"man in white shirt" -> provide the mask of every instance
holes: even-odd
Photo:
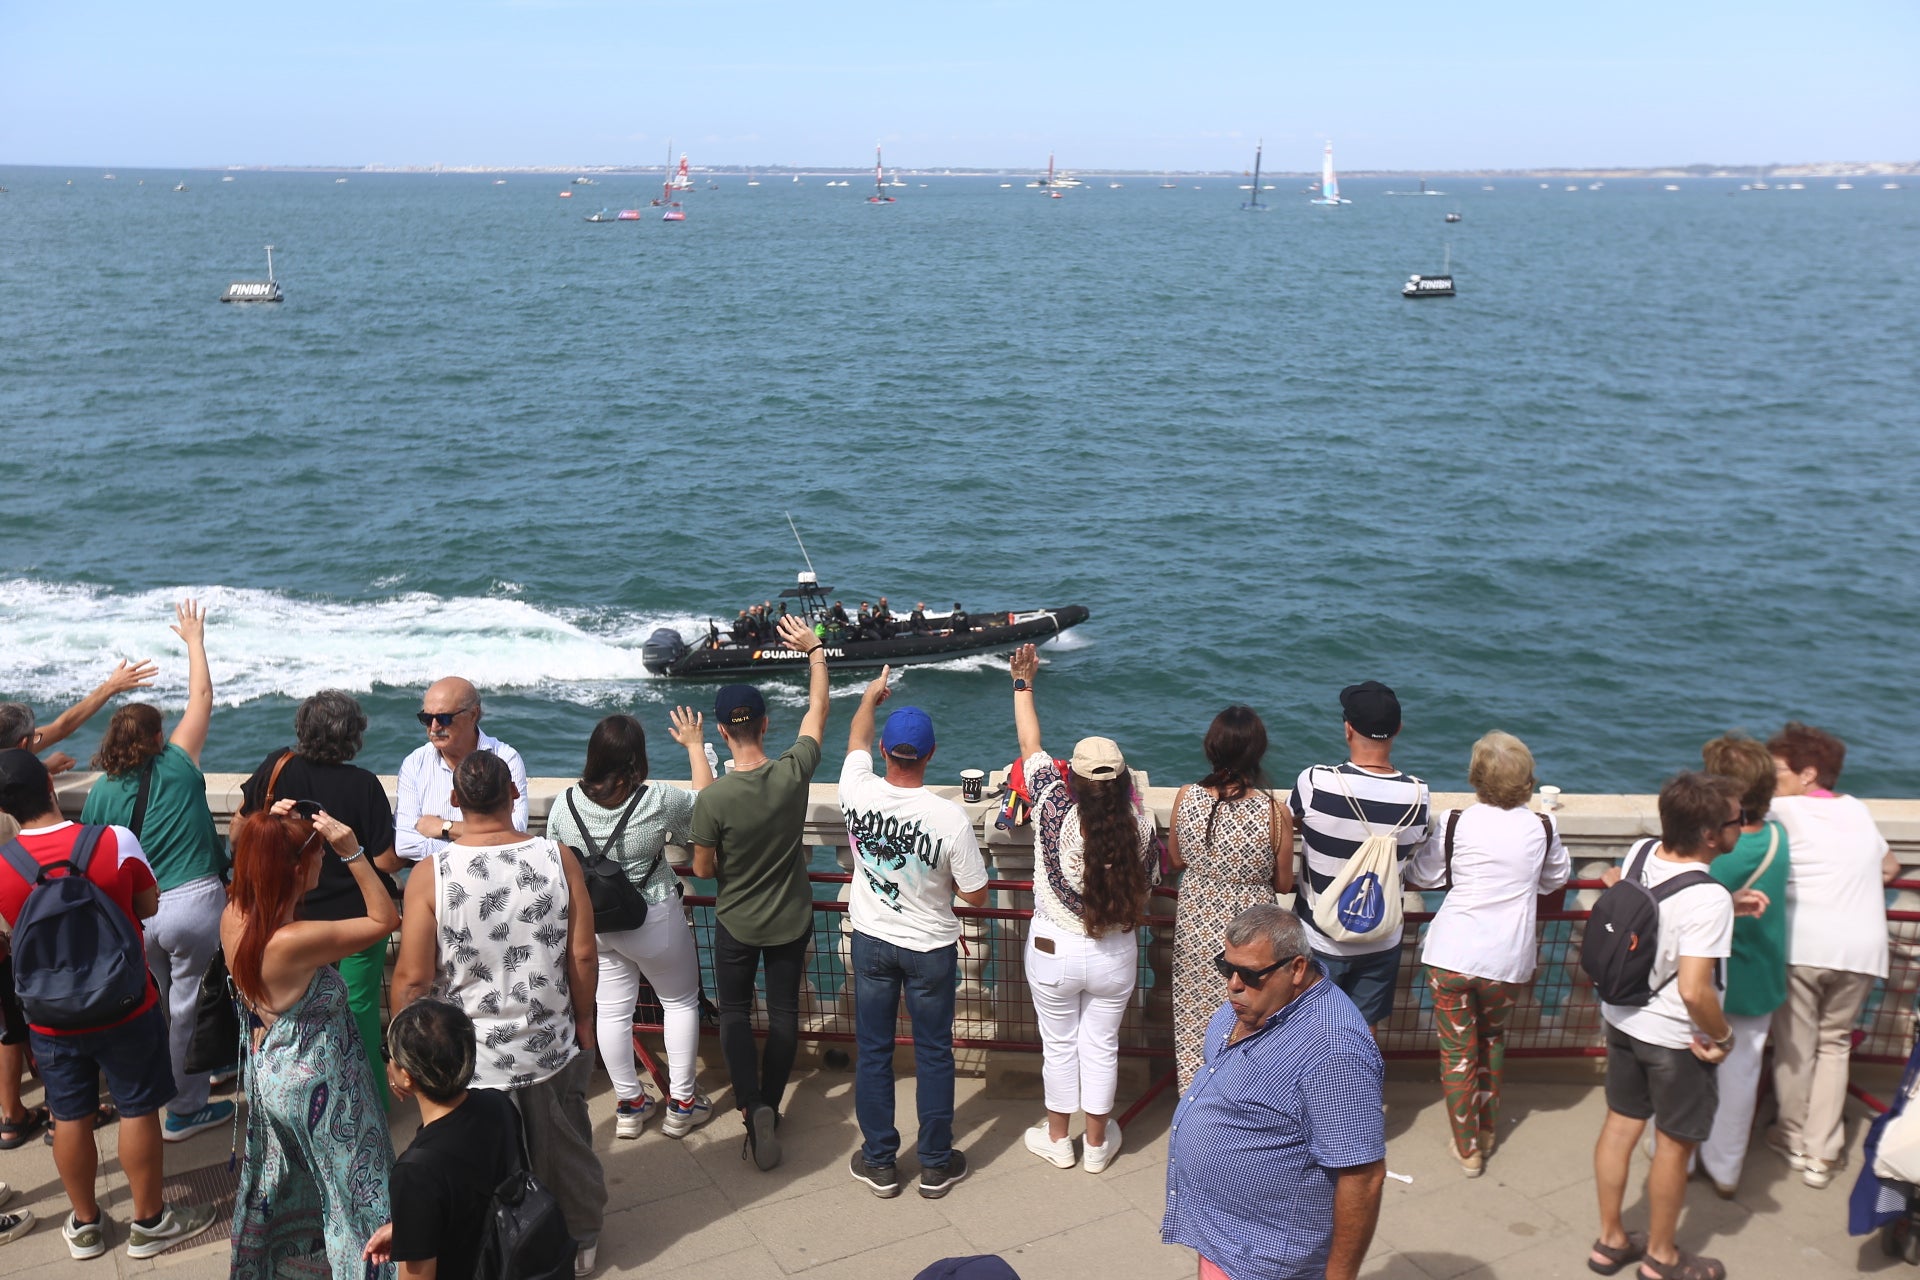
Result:
[[[960,805],[925,791],[925,772],[937,746],[931,719],[918,707],[902,707],[889,716],[881,741],[887,767],[884,778],[875,776],[871,754],[877,706],[888,697],[888,668],[866,688],[852,723],[838,791],[857,865],[849,901],[858,1050],[855,1103],[864,1143],[850,1158],[851,1175],[885,1199],[901,1191],[895,1163],[901,1137],[894,1123],[893,1049],[897,1016],[903,992],[913,1033],[917,1076],[919,1195],[930,1199],[942,1197],[968,1173],[965,1154],[952,1147],[954,1072],[952,1041],[959,925],[951,899],[979,907],[987,900],[987,874],[970,821]]]
[[[1606,1275],[1643,1259],[1665,1276],[1725,1276],[1718,1260],[1682,1254],[1674,1242],[1692,1154],[1711,1132],[1718,1099],[1715,1069],[1734,1042],[1722,1005],[1723,961],[1731,954],[1735,908],[1726,887],[1710,880],[1677,890],[1658,902],[1658,948],[1648,981],[1654,996],[1643,1006],[1601,1005],[1607,1029],[1606,1116],[1594,1155],[1601,1230],[1588,1259],[1591,1268]],[[1629,868],[1650,890],[1689,872],[1702,872],[1717,857],[1732,850],[1741,835],[1740,785],[1732,779],[1692,771],[1673,778],[1659,794],[1660,842],[1644,846],[1629,859]],[[1656,1118],[1656,1145],[1647,1183],[1649,1226],[1646,1237],[1628,1236],[1620,1218],[1631,1157],[1649,1118]],[[1617,883],[1622,873],[1610,868],[1606,880]]]
[[[528,827],[527,773],[521,757],[513,748],[480,730],[483,708],[475,686],[461,677],[445,677],[428,687],[416,716],[426,731],[427,741],[404,760],[398,773],[394,852],[411,863],[436,854],[464,832],[461,810],[452,800],[454,770],[476,750],[486,750],[500,757],[508,766],[517,794],[512,807],[513,828],[524,832]]]

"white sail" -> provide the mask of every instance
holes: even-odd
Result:
[[[1323,166],[1321,182],[1321,194],[1310,202],[1321,205],[1335,205],[1351,203],[1340,196],[1337,178],[1334,167],[1332,145],[1330,141],[1325,144],[1323,155]]]

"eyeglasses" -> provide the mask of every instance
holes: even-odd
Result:
[[[1300,958],[1296,956],[1278,960],[1263,968],[1255,969],[1230,963],[1226,958],[1226,954],[1224,949],[1213,958],[1214,967],[1223,979],[1237,975],[1244,984],[1250,987],[1257,987],[1263,984],[1266,978]]]
[[[1741,827],[1747,824],[1747,819],[1744,809],[1742,812],[1720,824],[1720,829],[1723,830],[1728,827]]]
[[[416,713],[416,719],[424,727],[450,727],[455,720],[473,709],[471,706],[452,712],[430,712],[423,710]]]

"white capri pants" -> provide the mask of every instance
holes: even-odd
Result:
[[[1043,1084],[1047,1110],[1067,1114],[1080,1110],[1093,1117],[1111,1114],[1117,1088],[1119,1031],[1137,981],[1137,933],[1115,932],[1098,939],[1057,932],[1036,914],[1024,954],[1026,975],[1036,1010],[1043,1050]],[[1050,955],[1034,945],[1041,938],[1051,939],[1055,951]]]
[[[1696,1155],[1714,1181],[1724,1186],[1738,1186],[1753,1124],[1765,1048],[1773,1015],[1726,1015],[1735,1041],[1716,1071],[1718,1094],[1717,1110],[1709,1138],[1699,1147]]]
[[[695,1072],[699,1029],[699,972],[695,943],[678,898],[650,905],[645,923],[636,930],[596,934],[599,954],[596,1000],[596,1035],[601,1056],[619,1099],[630,1101],[643,1095],[632,1041],[634,1013],[642,977],[652,986],[662,1007],[671,1093],[675,1099],[686,1100],[696,1096]]]

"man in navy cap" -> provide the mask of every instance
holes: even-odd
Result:
[[[954,1099],[953,1021],[959,924],[952,903],[956,894],[972,907],[985,903],[987,874],[971,823],[960,805],[925,790],[926,769],[937,748],[933,724],[925,710],[907,705],[890,714],[880,738],[887,771],[876,777],[872,756],[876,709],[889,695],[887,669],[867,686],[851,726],[838,792],[856,862],[849,903],[858,1056],[855,1103],[864,1143],[850,1158],[851,1175],[884,1199],[899,1194],[893,1058],[895,1026],[903,993],[914,1039],[917,1082],[919,1195],[938,1199],[969,1173],[965,1154],[951,1145]]]
[[[1427,837],[1430,801],[1427,783],[1394,767],[1390,755],[1401,726],[1401,707],[1392,688],[1370,679],[1343,689],[1340,696],[1349,761],[1336,766],[1314,766],[1300,773],[1289,802],[1305,848],[1305,875],[1296,880],[1301,892],[1299,915],[1307,926],[1312,950],[1334,985],[1350,997],[1368,1023],[1378,1028],[1391,1014],[1400,960],[1402,930],[1393,927],[1361,940],[1341,940],[1330,936],[1315,909],[1322,896],[1330,891],[1349,861],[1372,835],[1391,835],[1397,847],[1397,860],[1403,864]],[[1398,893],[1398,879],[1388,890]]]
[[[827,660],[820,640],[799,617],[787,616],[777,622],[782,643],[808,656],[810,702],[794,745],[776,759],[766,755],[767,707],[759,691],[750,685],[725,685],[715,697],[715,721],[732,757],[732,770],[698,793],[691,828],[696,876],[718,879],[713,950],[723,1053],[756,1165],[765,1172],[780,1163],[779,1107],[797,1051],[799,992],[812,925],[812,901],[803,833],[811,779],[819,763],[828,710]],[[755,973],[765,961],[768,1033],[757,1059],[751,1022]]]

